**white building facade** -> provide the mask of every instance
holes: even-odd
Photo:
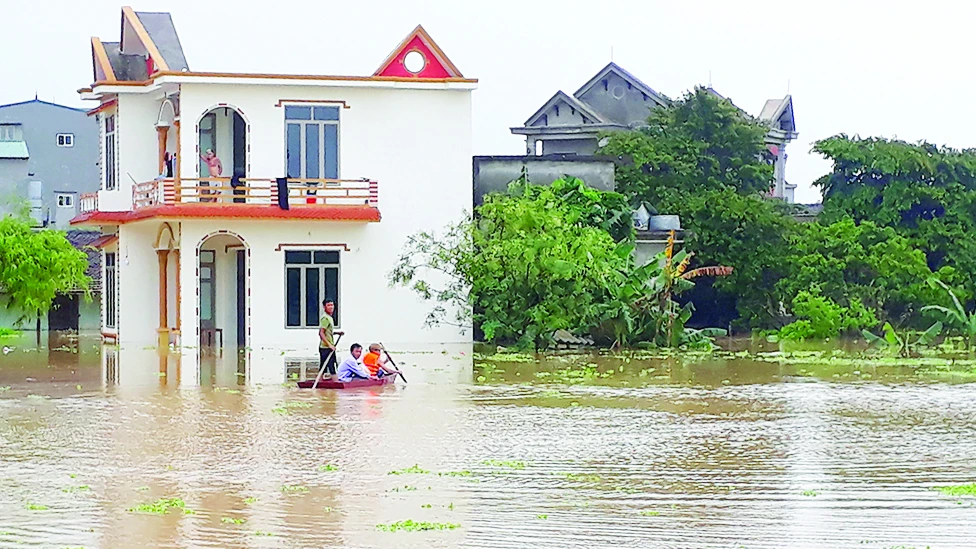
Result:
[[[418,349],[440,344],[471,343],[470,328],[424,326],[429,307],[406,288],[391,288],[387,278],[409,234],[437,229],[460,218],[471,205],[471,94],[478,82],[463,77],[422,28],[415,29],[369,77],[196,73],[187,67],[169,14],[135,12],[123,7],[123,31],[119,44],[91,39],[95,83],[81,94],[101,104],[91,111],[101,129],[101,190],[82,199],[82,212],[72,223],[99,226],[103,233],[103,335],[124,345],[178,344],[192,354],[196,348],[277,351],[289,355],[314,355],[322,299],[335,300],[337,327],[347,333],[342,343],[382,341],[389,347]],[[220,172],[201,158],[211,149],[222,166]]]

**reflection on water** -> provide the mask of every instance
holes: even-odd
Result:
[[[976,384],[919,375],[917,365],[785,358],[760,360],[735,354],[690,359],[559,357],[544,361],[473,363],[470,349],[397,356],[411,383],[351,391],[302,391],[285,379],[313,377],[318,363],[271,352],[227,353],[190,360],[150,349],[103,348],[96,339],[81,337],[34,347],[30,340],[0,341],[10,351],[0,356],[0,547],[491,547],[749,547],[905,547],[959,548],[976,546],[976,498],[941,496],[932,486],[976,481]],[[456,530],[389,533],[375,526],[405,520],[461,524]],[[184,503],[162,515],[132,513],[129,508],[177,497]]]

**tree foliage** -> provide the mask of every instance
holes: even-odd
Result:
[[[50,309],[57,294],[78,290],[87,291],[90,280],[85,273],[88,264],[86,254],[74,248],[63,232],[51,230],[34,230],[23,220],[8,216],[0,220],[0,287],[8,300],[7,307],[23,314],[18,323],[32,317],[38,318]]]
[[[828,224],[848,216],[857,223],[868,220],[882,227],[890,227],[906,238],[910,244],[924,253],[930,270],[937,271],[950,266],[952,270],[939,273],[942,280],[956,287],[976,288],[976,151],[939,147],[924,142],[913,144],[902,141],[873,138],[862,139],[839,135],[816,143],[813,150],[833,161],[832,172],[816,182],[824,194],[823,218]]]
[[[704,191],[731,189],[742,194],[762,193],[769,190],[773,176],[773,168],[769,161],[770,154],[763,143],[767,128],[737,108],[729,101],[704,88],[697,88],[668,107],[653,110],[645,127],[632,132],[615,132],[607,135],[607,142],[599,153],[616,157],[622,162],[615,174],[617,191],[631,198],[633,204],[648,202],[664,212],[675,202]]]

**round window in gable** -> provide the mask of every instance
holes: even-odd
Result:
[[[407,71],[415,75],[420,73],[426,66],[426,60],[424,55],[420,51],[412,50],[405,55],[404,58],[403,63]]]
[[[614,98],[619,100],[624,97],[625,93],[625,88],[621,85],[616,85],[611,89],[611,93]]]

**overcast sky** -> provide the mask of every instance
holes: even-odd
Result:
[[[708,83],[748,112],[758,114],[765,100],[792,93],[799,139],[788,146],[787,180],[798,184],[797,201],[818,202],[820,194],[809,184],[829,169],[829,163],[809,152],[812,141],[840,133],[920,139],[956,147],[976,146],[976,104],[968,98],[976,78],[971,64],[976,1],[824,0],[764,2],[747,0],[556,2],[533,0],[479,2],[450,0],[372,1],[281,0],[251,3],[240,0],[132,0],[135,11],[171,11],[191,70],[368,75],[415,25],[421,23],[466,76],[481,79],[474,97],[474,150],[476,154],[522,154],[525,143],[508,130],[521,124],[559,88],[570,94],[612,59],[659,92],[675,98],[693,86]],[[90,36],[118,41],[121,12],[119,0],[0,0],[0,27],[4,38],[0,56],[0,104],[38,97],[75,106],[84,106],[74,91],[91,83]]]

